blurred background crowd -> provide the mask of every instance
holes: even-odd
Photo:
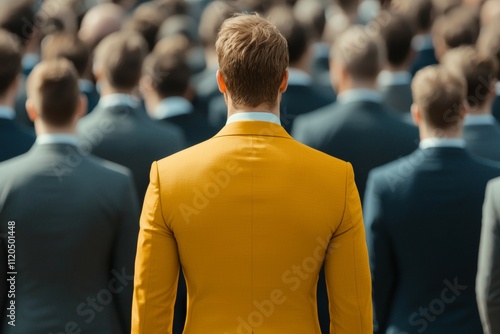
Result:
[[[287,40],[289,49],[289,83],[280,105],[282,126],[296,139],[305,144],[353,164],[357,187],[364,203],[374,286],[376,333],[422,333],[481,333],[481,326],[474,288],[481,226],[483,198],[487,180],[500,175],[496,169],[486,171],[472,166],[455,179],[445,172],[437,178],[424,179],[428,186],[415,198],[405,198],[406,190],[397,186],[413,172],[392,171],[391,177],[384,177],[399,200],[382,198],[375,178],[370,186],[369,175],[373,169],[411,153],[419,147],[419,132],[412,119],[411,111],[418,88],[412,86],[413,78],[421,69],[438,64],[458,73],[466,84],[466,115],[460,129],[466,150],[486,165],[496,166],[500,159],[500,37],[500,0],[229,0],[157,0],[145,1],[123,0],[1,0],[0,6],[0,163],[29,151],[36,139],[33,123],[26,108],[28,76],[40,61],[65,58],[76,68],[80,93],[84,96],[85,114],[78,122],[79,154],[96,156],[128,168],[132,174],[138,203],[142,203],[148,184],[151,163],[210,138],[225,125],[227,114],[224,96],[220,93],[215,79],[218,66],[215,44],[218,31],[224,20],[239,12],[257,12],[271,20]],[[399,209],[423,198],[428,200],[404,213],[387,209],[385,219],[414,217],[415,230],[394,228],[388,232],[379,227],[382,202]],[[328,333],[328,309],[320,307],[318,311],[323,332]],[[73,169],[71,162],[53,167],[57,176],[64,177]],[[476,180],[474,184],[456,191],[453,187],[462,178]],[[448,288],[455,295],[443,301],[439,289]],[[53,113],[54,124],[64,124],[64,115]],[[451,159],[450,170],[456,171],[461,162]],[[445,159],[430,164],[431,168],[449,163]],[[326,294],[318,295],[320,305],[326,306]],[[176,330],[179,334],[183,323],[181,310]],[[447,132],[447,122],[433,124]],[[449,271],[435,269],[433,259]],[[64,97],[55,92],[53,98],[64,102]],[[6,192],[0,189],[0,197],[5,201]],[[416,169],[414,161],[409,161],[411,171]]]

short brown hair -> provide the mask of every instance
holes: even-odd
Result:
[[[283,5],[279,5],[272,8],[271,9],[268,14],[271,22],[276,25],[281,34],[286,38],[289,52],[289,61],[291,65],[293,65],[300,61],[302,57],[306,52],[309,44],[307,29],[297,20],[293,11],[290,7]]]
[[[392,14],[389,22],[381,28],[381,35],[385,43],[387,51],[387,59],[388,63],[394,66],[399,66],[403,64],[408,60],[412,45],[412,40],[414,35],[414,31],[410,23],[402,16]],[[391,14],[388,11],[387,14]]]
[[[235,106],[241,106],[255,107],[263,103],[271,107],[275,107],[280,85],[289,64],[289,59],[286,39],[280,33],[276,27],[266,20],[257,15],[238,15],[225,21],[221,28],[216,44],[216,49],[221,73]]]
[[[433,29],[433,35],[437,38],[441,38],[443,41],[447,49],[455,48],[464,45],[474,45],[479,35],[480,27],[478,12],[466,6],[460,6],[441,16],[435,22]]]
[[[413,99],[416,105],[420,108],[424,122],[428,125],[436,129],[449,129],[455,127],[459,124],[459,116],[463,109],[466,96],[466,84],[464,79],[440,65],[433,65],[420,70],[415,76],[412,83],[412,89]]]
[[[66,59],[58,59],[43,61],[36,66],[28,77],[27,88],[28,97],[33,103],[42,120],[47,123],[56,126],[63,126],[69,124],[77,111],[79,100],[78,76],[76,70],[71,62]]]
[[[340,35],[333,47],[333,55],[334,59],[339,61],[352,77],[356,79],[375,79],[379,73],[386,59],[385,47],[380,37],[366,32],[364,27],[360,26],[352,26]]]
[[[5,29],[16,36],[21,44],[24,45],[31,39],[33,32],[33,28],[35,24],[35,13],[33,9],[33,5],[34,1],[30,0],[18,0],[14,1],[0,1],[0,28]]]
[[[76,69],[80,77],[84,75],[88,67],[90,59],[90,47],[82,41],[76,36],[70,33],[61,32],[46,37],[42,44],[42,58],[45,60],[61,58],[65,58],[72,62]]]
[[[21,61],[22,57],[20,48],[19,43],[10,33],[4,30],[0,29],[0,95],[3,95],[8,89],[16,78],[20,72],[21,68]]]
[[[499,64],[500,64],[500,21],[497,20],[492,22],[486,26],[482,28],[480,35],[477,42],[477,47],[479,52],[484,55],[490,56],[496,59]],[[497,80],[500,80],[500,65],[496,72]]]
[[[154,47],[156,43],[157,38],[157,34],[166,16],[162,11],[160,7],[157,3],[153,2],[148,2],[142,4],[136,8],[130,20],[127,24],[127,28],[138,33],[142,35],[146,41],[148,45],[148,50],[151,51]]]
[[[207,6],[204,10],[200,19],[199,28],[198,32],[199,34],[200,41],[203,47],[213,49],[217,40],[219,30],[226,19],[230,18],[235,12],[235,9],[225,1],[217,0],[207,5]]]
[[[147,53],[147,45],[143,37],[136,33],[121,31],[123,32],[116,32],[103,39],[96,49],[94,60],[94,64],[98,65],[103,72],[105,77],[111,86],[115,88],[126,89],[132,89],[138,84],[141,74],[142,64]]]
[[[498,66],[494,58],[486,56],[481,56],[474,47],[468,46],[464,46],[454,49],[446,53],[442,60],[442,64],[452,71],[456,71],[465,78],[467,85],[467,95],[466,99],[470,107],[482,107],[486,103],[491,92]]]

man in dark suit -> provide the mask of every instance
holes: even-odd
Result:
[[[496,59],[500,65],[500,20],[496,20],[491,22],[482,28],[480,35],[477,42],[477,48],[480,54],[488,55]],[[496,75],[497,82],[495,92],[496,90],[496,97],[493,104],[492,109],[493,116],[500,122],[500,67],[499,65]]]
[[[467,150],[474,154],[490,160],[500,161],[500,125],[496,119],[492,116],[492,105],[495,98],[495,80],[492,73],[497,73],[498,67],[496,60],[487,55],[479,55],[475,48],[470,46],[464,46],[448,51],[442,60],[442,64],[446,66],[451,70],[458,71],[459,75],[464,76],[467,84],[467,104],[468,108],[464,123],[463,136],[465,140]]]
[[[380,16],[382,18],[390,15],[390,19],[387,24],[383,25],[381,29],[381,36],[385,43],[387,51],[387,61],[382,72],[378,75],[378,88],[382,95],[385,105],[393,110],[403,114],[409,114],[412,102],[411,87],[412,76],[409,70],[414,54],[411,45],[414,34],[412,26],[404,17],[384,11]]]
[[[9,283],[2,282],[0,290],[6,301],[1,307],[2,313],[1,330],[2,334],[25,333],[77,332],[88,333],[126,333],[130,331],[134,259],[138,229],[138,204],[130,173],[125,168],[90,157],[80,151],[76,134],[76,120],[84,114],[84,101],[79,97],[77,72],[69,61],[61,59],[42,63],[36,66],[29,77],[27,110],[34,123],[38,135],[37,142],[28,153],[0,164],[0,233],[3,237],[0,254],[16,254],[9,259],[7,274],[2,266],[0,276],[7,275]]]
[[[370,173],[364,203],[364,214],[372,273],[375,322],[375,333],[449,333],[460,334],[481,333],[481,327],[474,290],[481,221],[481,210],[486,182],[500,174],[500,168],[477,160],[465,150],[465,142],[461,137],[465,114],[466,84],[464,78],[441,66],[432,66],[417,72],[412,85],[414,104],[411,115],[419,127],[421,140],[420,149],[410,155],[376,169]]]
[[[101,98],[95,110],[80,121],[79,128],[79,134],[83,142],[84,147],[90,152],[105,159],[122,165],[130,169],[133,174],[140,202],[142,200],[149,182],[149,170],[152,162],[156,160],[174,153],[185,147],[184,138],[182,132],[178,127],[167,124],[159,124],[148,117],[133,94],[140,80],[142,64],[147,51],[146,43],[140,35],[128,32],[117,32],[106,37],[97,47],[94,60],[94,74],[101,87]]]
[[[189,91],[190,69],[186,62],[182,57],[174,55],[168,50],[163,50],[158,48],[146,58],[143,68],[143,74],[140,85],[142,94],[145,100],[148,112],[153,119],[157,119],[168,124],[173,124],[179,127],[183,132],[188,146],[192,146],[208,139],[216,134],[216,129],[209,125],[205,118],[195,111],[191,102],[186,98]]]
[[[484,334],[492,334],[500,332],[500,236],[500,209],[499,205],[500,183],[500,177],[489,182],[486,188],[485,202],[483,208],[483,215],[479,254],[477,278],[476,279],[476,290],[478,306],[483,328]]]
[[[30,149],[36,139],[32,130],[19,124],[15,119],[16,115],[13,107],[17,93],[20,79],[21,63],[22,57],[20,47],[11,34],[3,30],[0,30],[0,64],[2,64],[2,71],[0,71],[0,162],[11,158],[26,152]]]
[[[73,34],[61,32],[46,37],[42,45],[42,59],[47,60],[61,58],[65,58],[71,61],[77,70],[79,75],[79,82],[80,92],[86,96],[87,100],[87,113],[91,112],[95,107],[99,100],[99,94],[93,82],[84,78],[85,74],[90,66],[91,52],[90,47]]]
[[[295,18],[294,13],[291,9],[283,5],[274,8],[269,12],[269,16],[280,32],[287,39],[289,54],[289,78],[287,91],[283,94],[280,107],[280,118],[283,126],[287,132],[291,132],[295,120],[298,116],[320,108],[326,106],[334,101],[332,94],[328,95],[323,88],[315,85],[311,75],[312,51],[312,44],[308,37],[308,33],[305,27]]]
[[[362,27],[355,26],[351,28],[340,37],[333,49],[335,55],[332,61],[332,80],[338,94],[337,102],[305,115],[299,116],[296,120],[292,134],[294,138],[314,148],[352,163],[354,168],[357,186],[362,199],[368,173],[371,169],[410,153],[417,147],[418,135],[416,128],[401,121],[384,107],[382,97],[376,90],[376,78],[385,60],[383,56],[383,43],[376,38],[366,34]]]

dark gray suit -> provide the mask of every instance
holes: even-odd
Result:
[[[493,117],[487,122],[476,122],[472,123],[472,118],[476,116],[468,116],[465,121],[463,132],[463,136],[466,142],[466,147],[468,151],[475,155],[491,160],[500,161],[500,124]]]
[[[479,255],[478,270],[476,282],[476,288],[477,300],[483,328],[485,334],[491,334],[500,333],[500,178],[496,178],[488,183],[483,210],[483,217]]]
[[[425,149],[420,149],[408,156],[373,170],[369,176],[364,203],[364,215],[372,276],[375,334],[417,334],[421,333],[434,334],[452,333],[457,334],[481,334],[481,327],[474,290],[480,234],[481,210],[486,184],[491,179],[500,175],[500,167],[480,162],[461,147],[433,147]]]
[[[8,299],[16,301],[15,328],[7,324],[6,305],[1,305],[1,330],[3,334],[25,333],[76,332],[102,334],[121,334],[130,332],[134,260],[137,240],[139,208],[131,176],[125,168],[81,154],[75,146],[68,144],[35,144],[28,153],[0,164],[0,233],[3,237],[1,253],[5,256],[8,233],[8,221],[15,221],[15,267],[8,270],[17,272],[15,279],[15,298]],[[5,299],[6,286],[3,280],[0,290]],[[5,268],[1,267],[1,276],[5,275]]]
[[[138,194],[139,201],[142,202],[149,182],[149,173],[152,162],[163,158],[185,148],[185,143],[182,130],[171,124],[161,124],[150,119],[138,105],[134,106],[124,104],[103,108],[100,102],[94,111],[80,120],[79,127],[79,134],[82,140],[82,147],[97,156],[124,166],[130,169],[133,175]]]
[[[32,129],[25,127],[14,120],[0,118],[0,162],[4,161],[27,152],[33,144],[35,140],[35,136]]]
[[[404,72],[396,72],[382,71],[378,78],[378,89],[383,96],[384,104],[390,109],[402,113],[409,113],[413,101],[411,87],[411,82],[412,78],[410,73]]]

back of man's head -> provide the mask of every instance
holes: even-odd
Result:
[[[389,64],[394,67],[399,67],[405,64],[409,59],[414,32],[411,25],[404,17],[393,14],[389,22],[381,28],[381,35],[385,43],[387,50],[387,60]]]
[[[31,106],[28,110],[34,109],[41,121],[48,125],[58,127],[69,126],[74,119],[78,109],[79,99],[78,74],[71,62],[66,59],[61,58],[41,62],[35,67],[28,78],[27,87],[28,100],[27,104]]]
[[[143,68],[143,78],[149,81],[149,86],[156,92],[159,97],[164,98],[175,96],[183,96],[188,88],[190,77],[190,68],[184,59],[179,55],[173,53],[169,50],[159,48],[147,56]]]
[[[275,26],[266,20],[256,15],[239,15],[225,21],[220,30],[216,44],[216,49],[221,73],[228,91],[235,107],[255,107],[264,104],[272,108],[276,106],[281,84],[289,63],[288,49],[286,40]]]
[[[461,123],[461,115],[464,110],[464,103],[466,96],[466,83],[464,79],[451,71],[442,66],[436,65],[432,65],[420,70],[415,76],[412,83],[412,91],[414,103],[420,112],[423,121],[428,128],[445,131],[451,129],[456,129]]]
[[[440,58],[449,50],[464,45],[474,45],[479,35],[480,28],[479,21],[479,16],[477,11],[472,10],[467,6],[460,6],[447,13],[440,16],[436,21],[433,28],[433,37],[436,50],[436,55]]]
[[[94,59],[94,72],[98,80],[104,80],[112,87],[116,89],[132,89],[137,86],[141,75],[142,64],[147,53],[147,45],[143,37],[136,33],[122,31],[114,33],[108,36],[97,46]]]
[[[102,3],[91,8],[83,17],[80,28],[78,33],[79,37],[93,49],[103,39],[110,34],[121,29],[126,14],[122,6],[112,3]]]
[[[434,9],[432,0],[417,0],[411,1],[401,0],[401,7],[402,15],[404,15],[412,25],[417,35],[418,34],[425,34],[429,33],[432,27],[434,16]]]
[[[477,42],[477,48],[480,53],[486,56],[490,56],[496,59],[499,64],[500,64],[500,20],[493,22],[482,28],[480,35]],[[496,80],[500,81],[500,65],[495,77],[498,79]]]
[[[335,43],[333,47],[333,60],[335,64],[345,69],[350,76],[355,80],[364,81],[375,81],[382,67],[386,60],[386,54],[383,42],[379,37],[366,31],[364,27],[360,26],[352,26],[341,35]]]
[[[32,35],[35,22],[35,14],[33,8],[34,1],[30,0],[0,0],[0,28],[4,29],[15,35],[19,40],[22,45],[25,45],[30,39]]]
[[[4,30],[0,30],[0,96],[4,96],[15,81],[21,70],[21,61],[22,57],[19,42],[8,32]]]
[[[321,40],[323,36],[326,24],[325,7],[323,1],[319,0],[299,0],[294,7],[294,13],[296,18],[302,25],[308,29],[309,35],[317,41]]]
[[[201,17],[199,27],[199,35],[202,46],[208,49],[214,49],[218,34],[220,28],[225,20],[229,18],[235,13],[235,9],[225,1],[217,0],[209,4],[204,10]]]
[[[284,5],[273,7],[269,12],[269,17],[271,21],[278,29],[287,41],[289,53],[289,62],[291,67],[292,67],[301,61],[308,48],[309,43],[307,30],[295,17],[292,9]]]
[[[42,59],[47,60],[61,58],[65,58],[71,61],[75,67],[80,77],[84,75],[89,65],[90,57],[90,48],[75,35],[67,33],[59,33],[47,36],[42,44]]]
[[[127,24],[127,28],[138,33],[142,35],[148,44],[148,50],[151,51],[154,47],[157,38],[157,34],[162,24],[166,17],[162,11],[159,5],[154,2],[148,2],[142,4],[136,8],[130,20]]]
[[[467,85],[467,101],[469,106],[473,108],[482,108],[486,103],[491,101],[494,90],[493,84],[496,82],[495,76],[498,70],[498,65],[495,58],[480,55],[474,47],[470,46],[463,46],[454,49],[446,53],[442,60],[442,64],[447,67],[450,71],[457,71],[457,75],[461,75],[465,78]]]

